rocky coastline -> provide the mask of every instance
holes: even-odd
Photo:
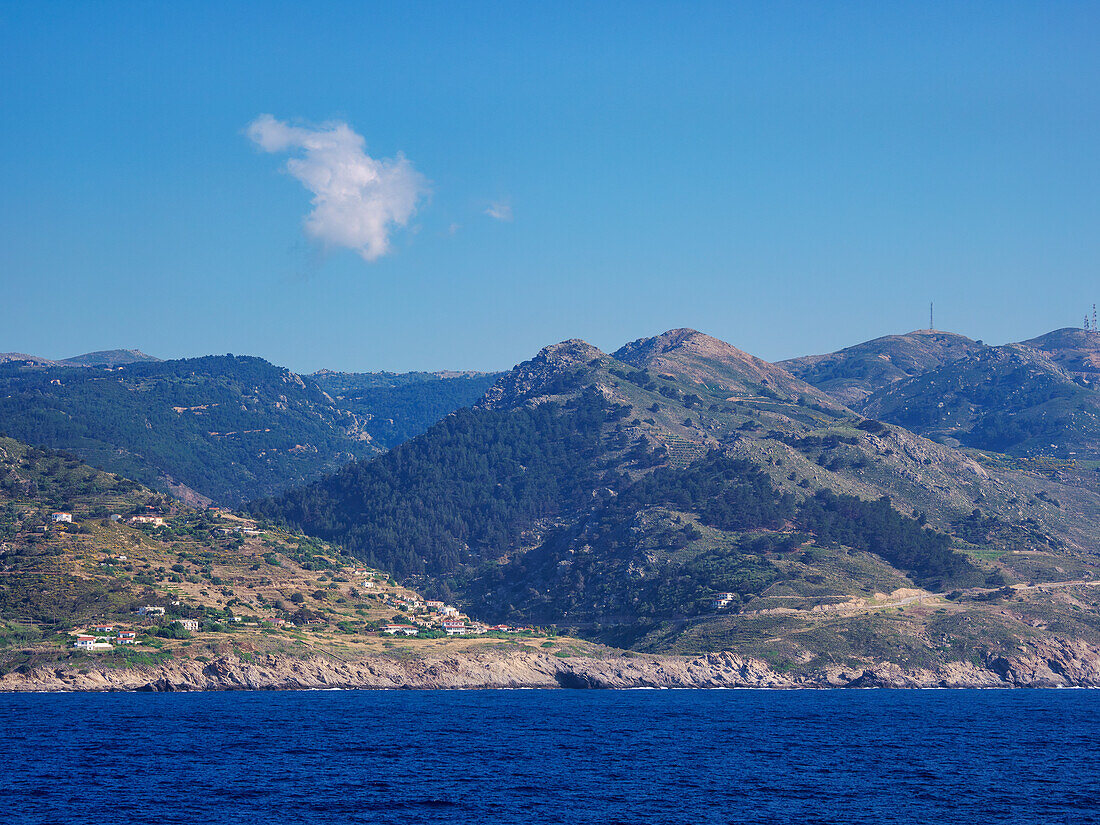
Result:
[[[795,674],[776,671],[763,661],[724,651],[692,657],[634,655],[597,658],[581,656],[559,657],[544,651],[530,650],[429,657],[373,656],[350,662],[321,655],[303,659],[264,653],[248,661],[230,655],[210,661],[182,660],[147,668],[93,668],[58,665],[16,669],[0,677],[0,692],[295,690],[314,689],[484,689],[517,688],[554,689],[707,688],[810,689],[821,688],[1009,688],[1100,687],[1100,649],[1076,640],[1052,639],[1035,646],[1033,651],[1016,655],[988,655],[980,662],[953,662],[929,669],[907,669],[889,661],[864,668],[835,667],[820,671]]]

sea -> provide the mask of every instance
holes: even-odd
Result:
[[[596,823],[1083,823],[1100,822],[1100,692],[1081,690],[568,691],[487,690],[483,691],[345,691],[0,695],[0,823],[151,823],[156,825],[208,823],[471,823],[495,824]]]

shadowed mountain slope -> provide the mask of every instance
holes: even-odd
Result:
[[[364,428],[381,448],[389,449],[419,434],[454,410],[473,405],[500,377],[500,373],[457,372],[435,373],[420,372],[406,373],[342,373],[322,371],[308,376],[333,397],[336,403],[364,420]]]

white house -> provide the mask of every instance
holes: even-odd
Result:
[[[74,645],[75,649],[88,650],[107,650],[112,649],[112,645],[108,643],[98,641],[96,637],[84,635],[78,636]]]
[[[166,523],[163,517],[147,515],[131,516],[128,520],[130,524],[148,524],[157,527],[165,526]]]
[[[72,514],[65,512],[56,512],[52,514],[52,521],[55,523],[72,523]]]
[[[418,628],[412,625],[400,624],[390,624],[383,627],[383,632],[390,635],[395,635],[399,633],[408,636],[413,636],[418,635]]]
[[[467,633],[467,629],[464,623],[460,620],[444,619],[442,623],[443,629],[447,635],[464,635]]]
[[[182,618],[174,620],[183,626],[183,629],[189,632],[195,632],[199,631],[200,626],[197,620],[186,618]]]
[[[163,616],[165,613],[165,607],[146,605],[139,607],[137,612],[141,615],[150,615]]]
[[[729,605],[736,595],[732,593],[718,593],[712,602],[712,609],[721,609]]]

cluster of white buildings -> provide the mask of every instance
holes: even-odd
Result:
[[[515,628],[508,625],[500,625],[490,626],[477,622],[469,622],[459,618],[443,618],[438,626],[393,623],[384,626],[382,632],[389,635],[399,635],[414,636],[418,635],[421,629],[442,629],[448,636],[461,635],[479,635],[491,632],[521,632],[532,628]]]
[[[167,526],[165,518],[163,516],[152,514],[146,515],[137,515],[126,518],[126,522],[132,525],[151,525],[155,527],[162,527]],[[75,522],[71,513],[58,511],[51,514],[51,522],[55,524],[71,524]],[[119,514],[111,514],[109,518],[113,522],[119,522],[124,518]]]
[[[509,633],[531,632],[535,629],[529,626],[519,627],[504,624],[490,625],[470,620],[455,607],[438,600],[427,600],[423,602],[410,598],[392,598],[388,597],[384,600],[387,605],[413,613],[427,609],[431,615],[426,620],[414,619],[415,623],[394,623],[385,625],[382,629],[384,634],[415,636],[422,630],[443,630],[448,636],[463,635],[480,635],[492,632]]]
[[[117,629],[112,625],[97,625],[90,630],[97,635],[80,634],[76,637],[74,648],[81,650],[110,650],[116,645],[132,645],[136,643],[136,631],[123,629]]]
[[[119,628],[111,624],[102,624],[93,626],[76,637],[74,647],[81,650],[109,650],[115,645],[131,645],[136,644],[138,632],[130,629]],[[180,624],[185,631],[192,632],[199,632],[201,625],[198,620],[189,618],[174,618],[173,622]],[[147,605],[139,608],[137,614],[145,616],[164,616],[165,608],[158,606]]]

